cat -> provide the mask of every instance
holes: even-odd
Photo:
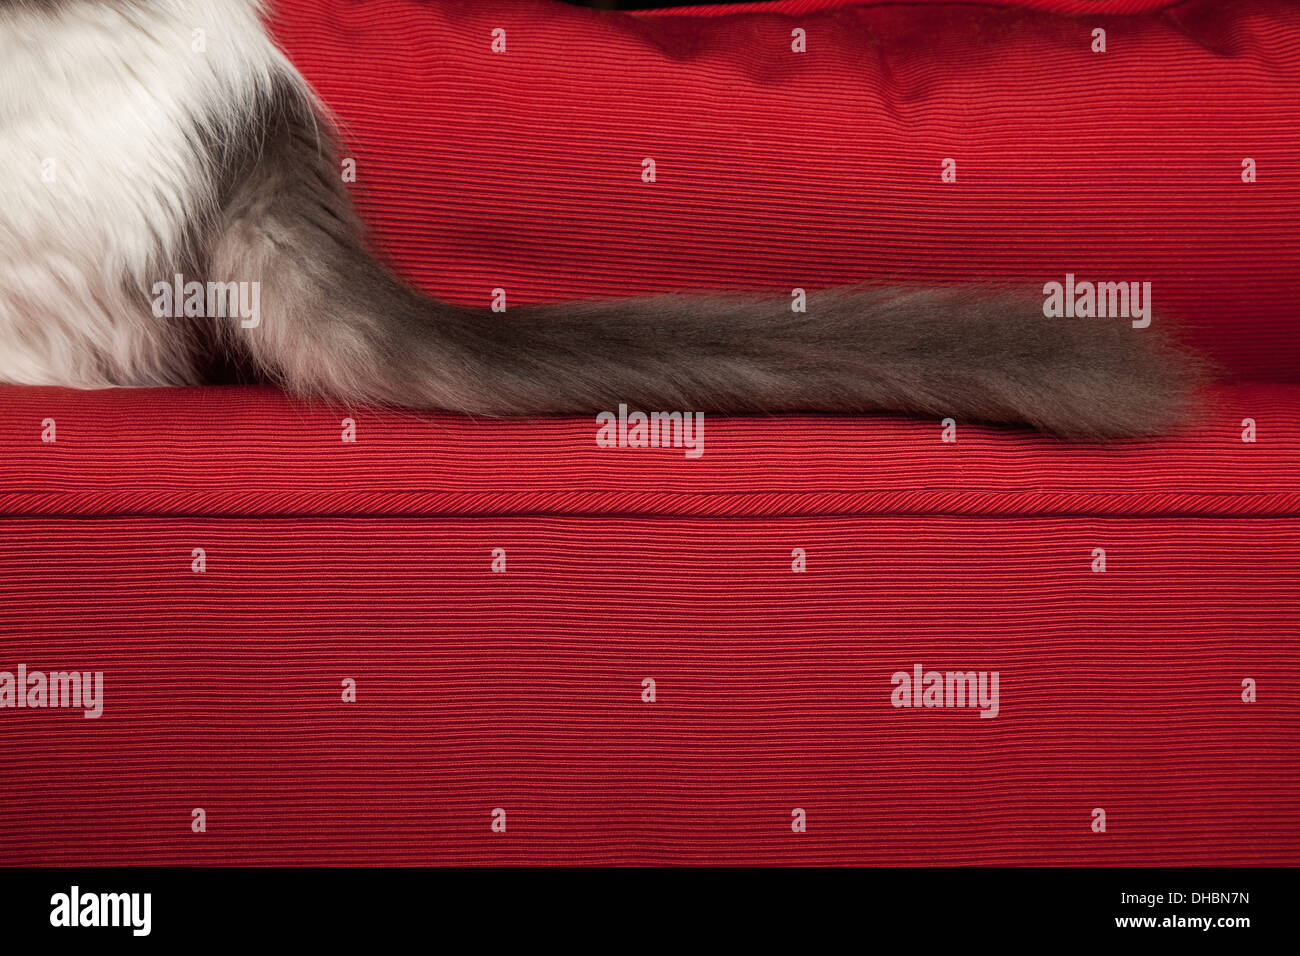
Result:
[[[302,395],[494,416],[591,413],[620,406],[726,412],[887,411],[1032,426],[1068,438],[1101,439],[1164,434],[1183,420],[1198,377],[1197,362],[1155,328],[1136,331],[1117,321],[1044,318],[1041,299],[1005,286],[884,284],[815,291],[798,314],[786,294],[673,294],[513,307],[504,313],[441,302],[403,284],[366,248],[365,231],[341,179],[335,130],[307,83],[269,37],[260,0],[0,0],[0,382],[85,388],[194,385],[232,379],[266,381]],[[153,290],[179,276],[202,282],[258,284],[259,319],[158,317]],[[191,50],[195,29],[204,30],[206,50]]]

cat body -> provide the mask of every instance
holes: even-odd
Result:
[[[222,125],[232,129],[270,87],[272,73],[293,71],[265,35],[253,6],[236,0],[163,0],[147,3],[35,2],[0,0],[0,167],[7,171],[0,179],[0,380],[19,383],[96,387],[136,384],[198,384],[202,376],[188,338],[195,330],[154,318],[147,293],[170,266],[196,267],[203,230],[216,219],[215,157],[204,155],[203,144]],[[196,35],[203,37],[203,52],[194,51]]]

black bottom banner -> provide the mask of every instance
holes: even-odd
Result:
[[[466,940],[460,945],[558,944],[600,947],[763,944],[903,946],[979,946],[1054,940],[1155,945],[1175,951],[1190,947],[1232,948],[1295,937],[1295,870],[1218,868],[1036,869],[1001,868],[867,869],[574,869],[116,868],[78,869],[33,868],[0,870],[0,912],[7,942],[65,943],[90,953],[101,947],[284,941],[378,945],[416,937]]]

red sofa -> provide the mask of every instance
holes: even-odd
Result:
[[[1297,363],[1300,12],[1282,3],[858,3],[823,0],[628,16],[528,0],[489,4],[280,0],[275,34],[341,119],[378,247],[411,280],[453,300],[484,302],[498,286],[514,301],[713,285],[790,289],[866,279],[1084,275],[1152,280],[1156,302],[1223,371],[1185,433],[1157,441],[1078,445],[1018,430],[888,416],[707,417],[703,451],[598,447],[594,418],[493,422],[436,414],[302,404],[269,389],[73,391],[0,387],[0,670],[103,672],[102,716],[86,720],[77,709],[0,708],[0,863],[830,863],[1293,864],[1300,861],[1300,376]],[[914,669],[999,673],[998,709],[897,707],[897,679]],[[1107,31],[1107,53],[1090,52],[1093,24]]]

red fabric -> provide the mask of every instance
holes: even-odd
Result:
[[[487,304],[494,288],[505,288],[509,302],[709,287],[810,288],[885,277],[934,280],[1010,277],[1035,290],[1068,274],[1106,281],[1150,281],[1159,321],[1180,320],[1190,341],[1234,375],[1291,382],[1300,377],[1300,229],[1300,6],[1275,0],[1183,3],[1145,14],[1080,17],[978,4],[840,3],[825,11],[786,15],[780,2],[760,13],[630,15],[586,10],[547,0],[464,2],[280,0],[274,29],[287,51],[338,114],[357,167],[356,192],[391,261],[424,288],[459,301]],[[1091,52],[1091,30],[1107,30],[1107,53]],[[791,53],[793,28],[807,32],[807,53]],[[943,159],[957,161],[957,183],[940,181]],[[1242,182],[1242,159],[1256,160],[1257,182]],[[645,157],[657,163],[657,182],[640,181]],[[506,30],[507,53],[490,50],[495,28]]]
[[[0,710],[0,863],[400,863],[467,862],[1294,863],[1300,860],[1300,645],[1299,387],[1220,388],[1188,437],[1100,449],[964,425],[955,444],[941,443],[938,423],[876,417],[708,420],[703,458],[688,461],[678,449],[597,449],[594,420],[487,422],[397,412],[353,411],[357,442],[341,441],[343,410],[298,405],[269,389],[86,392],[0,388],[0,621],[6,668],[103,670],[104,717],[54,710]],[[999,671],[1000,714],[891,708],[891,674],[914,666]],[[190,832],[193,808],[206,810],[207,833]],[[341,680],[357,680],[357,702],[341,702]],[[1089,829],[1096,807],[1107,810],[1107,833]],[[1241,441],[1242,418],[1255,419],[1257,442]],[[505,834],[490,831],[493,809],[507,811]],[[791,832],[793,809],[807,812],[807,833]],[[1256,703],[1240,700],[1245,678],[1260,688]],[[491,571],[493,548],[505,549],[506,572]],[[656,680],[656,702],[641,701],[644,678]],[[206,550],[206,572],[192,571],[193,548]],[[805,550],[807,571],[792,571],[794,548]],[[57,442],[39,441],[52,418]]]
[[[1216,388],[1205,396],[1199,417],[1182,437],[1107,446],[1060,441],[1024,431],[960,424],[956,443],[943,442],[940,421],[880,416],[805,416],[705,417],[703,456],[692,460],[676,448],[599,448],[595,418],[489,421],[442,414],[300,406],[272,389],[225,388],[80,392],[56,389],[0,387],[0,445],[7,463],[0,473],[0,515],[248,515],[569,516],[612,515],[782,518],[792,516],[937,513],[988,516],[1089,514],[1283,517],[1300,514],[1300,387],[1253,385]],[[57,442],[39,441],[45,419],[54,420]],[[344,417],[353,419],[357,441],[343,443]],[[1255,422],[1256,442],[1242,442],[1244,420]]]
[[[88,721],[76,710],[0,709],[0,863],[1300,863],[1300,386],[1295,379],[1297,13],[1272,3],[1182,4],[1150,14],[1075,17],[982,5],[777,3],[755,14],[603,15],[534,0],[484,4],[281,0],[279,36],[349,127],[364,205],[393,261],[430,290],[470,302],[503,285],[513,301],[706,285],[814,286],[893,273],[941,279],[1009,272],[1153,281],[1155,299],[1234,372],[1270,381],[1216,386],[1183,436],[1102,447],[965,424],[945,443],[939,422],[884,416],[707,418],[703,451],[597,448],[594,418],[507,422],[295,403],[269,388],[102,392],[0,387],[0,669],[103,671],[104,716]],[[999,671],[999,712],[891,707],[892,675],[914,667]],[[1109,53],[1094,59],[1085,40],[1094,20],[1108,29]],[[787,59],[791,24],[808,29],[809,53]],[[958,158],[959,184],[939,184],[938,160]],[[509,54],[488,54],[492,27],[507,28]],[[1258,159],[1260,182],[1240,183],[1240,156]],[[659,159],[658,183],[639,182],[642,156]]]

